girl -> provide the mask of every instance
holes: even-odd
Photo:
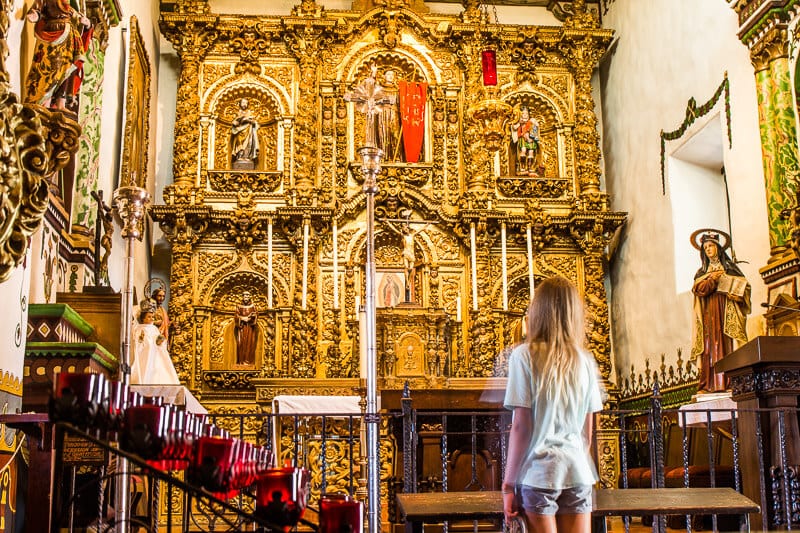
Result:
[[[591,438],[593,413],[602,409],[603,403],[598,371],[593,356],[584,349],[584,315],[582,302],[574,285],[562,277],[553,277],[536,286],[535,297],[529,307],[527,340],[512,352],[509,362],[508,381],[504,405],[513,412],[506,470],[502,487],[505,517],[509,520],[518,515],[520,510],[515,502],[515,488],[519,487],[520,503],[530,532],[550,532],[588,533],[591,528],[592,486],[598,479],[589,450]]]

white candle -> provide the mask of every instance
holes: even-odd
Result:
[[[337,223],[334,219],[332,232],[333,248],[333,289],[333,308],[338,310],[339,306],[338,270],[338,247],[337,236],[338,232],[337,227]]]
[[[462,319],[462,303],[461,298],[459,295],[456,299],[456,321],[461,323]]]
[[[305,310],[307,301],[307,283],[308,261],[308,252],[309,230],[309,222],[304,220],[303,235],[303,255],[302,278],[302,293],[301,308]]]
[[[202,155],[202,149],[203,131],[202,118],[199,127],[198,150],[197,164],[197,168],[196,187],[201,187],[201,177]]]
[[[269,218],[267,227],[268,237],[268,244],[267,242],[268,250],[268,270],[267,274],[268,280],[268,285],[267,304],[269,309],[273,308],[273,225],[272,218]]]
[[[360,311],[357,316],[359,316],[359,366],[360,378],[367,379],[367,344],[366,339],[367,333],[366,315],[365,311]]]
[[[532,239],[531,227],[529,224],[527,227],[527,253],[528,257],[529,277],[529,287],[530,297],[532,300],[534,292],[534,261]]]
[[[470,252],[471,256],[471,274],[472,296],[472,307],[473,311],[478,311],[477,270],[476,247],[476,231],[474,221],[470,227],[470,244],[471,248]]]
[[[507,255],[506,232],[506,225],[504,221],[501,225],[501,259],[502,281],[503,301],[502,299],[503,310],[508,311],[508,295],[507,272]]]

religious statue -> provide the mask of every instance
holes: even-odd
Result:
[[[258,161],[259,151],[258,129],[259,125],[257,121],[250,113],[248,99],[243,98],[238,102],[239,110],[238,114],[232,123],[231,132],[231,165],[234,170],[254,170]]]
[[[517,122],[511,125],[511,135],[512,141],[516,150],[516,175],[533,175],[542,174],[544,170],[543,157],[540,136],[540,127],[538,121],[534,118],[530,116],[528,106],[523,106],[520,110],[520,116]]]
[[[131,384],[164,384],[179,385],[180,381],[169,354],[165,338],[154,324],[155,301],[148,298],[141,302],[137,318],[139,323],[134,326],[132,334],[133,346],[133,355],[131,367]]]
[[[377,147],[383,150],[386,161],[393,161],[397,160],[400,148],[400,139],[402,134],[400,124],[400,120],[398,104],[398,86],[395,77],[395,70],[388,69],[384,73],[381,85],[383,92],[385,105],[383,105],[377,115]]]
[[[233,322],[225,333],[226,337],[225,342],[227,349],[233,351],[235,355],[234,361],[236,365],[254,365],[256,360],[256,354],[261,343],[260,329],[257,322],[258,316],[258,311],[252,300],[252,294],[248,291],[243,291],[241,303],[237,305],[235,309]]]
[[[714,372],[714,364],[734,349],[734,341],[744,344],[747,340],[745,325],[746,316],[750,311],[750,296],[751,288],[740,269],[724,250],[728,247],[729,239],[723,232],[707,232],[699,234],[707,230],[701,230],[692,234],[691,243],[700,251],[701,267],[695,275],[692,291],[694,295],[693,316],[692,356],[698,358],[699,378],[699,391],[712,392],[725,390],[724,375]],[[721,237],[726,237],[724,246]]]
[[[161,287],[154,291],[152,296],[156,302],[156,306],[154,314],[154,325],[159,328],[159,330],[165,339],[168,339],[170,322],[167,311],[163,306],[166,294],[165,288]]]
[[[108,271],[108,262],[112,248],[114,228],[113,212],[111,207],[106,204],[103,200],[103,191],[92,191],[91,195],[96,201],[97,205],[95,235],[95,251],[94,255],[95,265],[95,287],[106,287],[110,289],[110,283]],[[101,248],[103,251],[101,255]]]
[[[407,302],[415,301],[414,288],[414,281],[416,269],[415,236],[426,229],[431,223],[425,223],[425,226],[417,230],[412,230],[410,226],[410,222],[407,217],[399,229],[389,219],[383,220],[390,228],[401,236],[403,243],[402,257],[406,278],[405,296]]]
[[[364,145],[370,147],[383,148],[380,137],[379,118],[384,107],[396,105],[396,94],[394,100],[391,94],[387,95],[381,85],[377,83],[377,66],[373,63],[370,67],[370,75],[358,86],[344,94],[344,100],[355,103],[358,111],[365,114],[365,124]],[[385,155],[391,157],[391,153]]]
[[[144,289],[145,297],[151,300],[154,304],[153,310],[154,316],[153,323],[159,330],[164,339],[168,340],[170,323],[169,317],[164,305],[166,294],[166,286],[163,280],[157,278],[153,278],[146,284]]]
[[[91,37],[91,23],[88,18],[71,7],[69,0],[35,0],[27,15],[28,20],[34,24],[34,34],[36,41],[31,68],[28,74],[26,85],[26,101],[54,108],[65,109],[68,105],[72,108],[82,80],[82,67]]]

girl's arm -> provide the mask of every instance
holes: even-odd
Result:
[[[519,475],[519,471],[532,436],[531,409],[522,407],[514,407],[513,419],[510,433],[506,469],[501,489],[503,495],[504,511],[507,521],[518,514],[514,506],[514,491]]]
[[[584,426],[584,437],[591,456],[593,460],[597,463],[596,450],[593,442],[594,422],[594,413],[590,412],[591,413],[587,413]]]

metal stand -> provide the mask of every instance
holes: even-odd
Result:
[[[142,240],[143,224],[150,195],[145,189],[134,186],[122,186],[114,192],[113,203],[121,222],[121,235],[126,241],[124,285],[122,304],[121,344],[119,372],[119,380],[124,384],[130,384],[130,341],[132,317],[134,269],[134,240]],[[115,532],[120,533],[128,533],[130,524],[130,479],[127,459],[119,457],[117,468],[115,499]]]
[[[380,500],[380,480],[379,415],[377,407],[377,374],[376,329],[375,270],[374,232],[375,218],[375,195],[377,191],[377,177],[381,169],[382,150],[371,146],[365,146],[358,150],[362,160],[361,170],[364,177],[363,190],[366,196],[366,244],[365,289],[366,349],[366,418],[367,462],[367,486],[368,498],[367,527],[368,533],[379,533],[381,529]]]

